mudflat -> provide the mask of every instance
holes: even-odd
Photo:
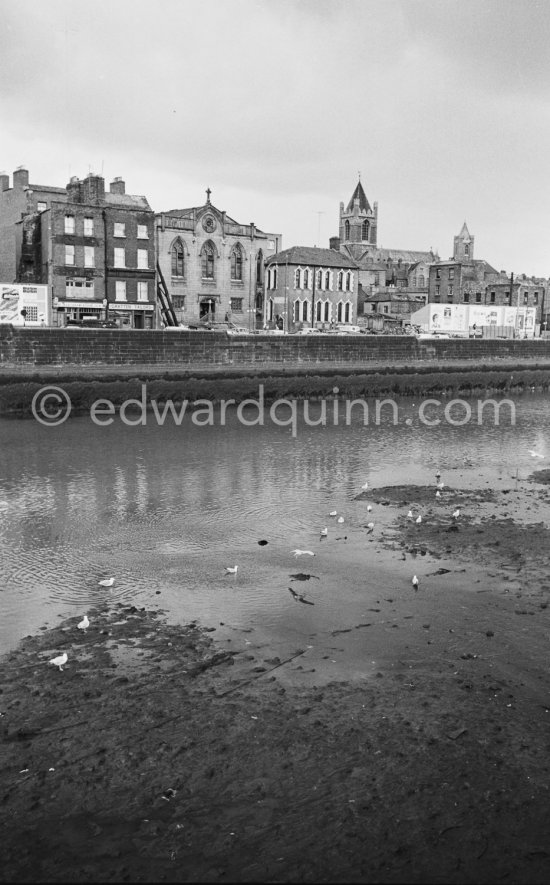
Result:
[[[393,594],[384,593],[362,621],[341,632],[366,631],[374,648],[387,650],[379,669],[348,681],[333,681],[311,664],[311,649],[303,645],[285,660],[270,656],[249,637],[234,643],[216,641],[217,624],[172,624],[159,612],[124,604],[103,604],[88,611],[89,627],[81,629],[77,617],[28,637],[1,661],[0,728],[2,755],[0,766],[0,880],[7,882],[339,882],[536,883],[549,881],[550,591],[547,475],[543,472],[518,488],[455,490],[405,486],[371,490],[367,498],[385,511],[384,531],[366,529],[364,542],[384,548],[420,577],[418,588],[400,579]],[[48,661],[67,651],[67,663],[58,667]]]

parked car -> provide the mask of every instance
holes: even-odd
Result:
[[[336,332],[342,334],[361,334],[363,330],[357,325],[347,324],[339,324],[336,328]]]
[[[66,324],[65,328],[70,329],[81,329],[86,328],[99,329],[97,328],[106,329],[116,329],[120,328],[117,322],[113,320],[102,320],[94,318],[89,319],[75,320],[68,320]]]
[[[315,328],[307,327],[302,329],[291,332],[288,334],[295,335],[305,336],[308,335],[320,335],[324,334],[322,330]]]

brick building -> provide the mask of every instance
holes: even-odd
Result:
[[[19,167],[13,174],[13,184],[11,188],[9,175],[4,172],[0,173],[0,282],[13,283],[17,281],[16,230],[15,224],[20,221],[23,216],[29,213],[39,213],[49,208],[52,200],[63,201],[66,196],[65,188],[34,184],[29,184],[29,171],[23,167]]]
[[[264,264],[280,247],[282,240],[281,234],[264,233],[253,223],[242,225],[212,204],[210,198],[211,190],[207,189],[207,200],[202,206],[159,213],[155,215],[155,232],[158,263],[171,297],[178,319],[184,323],[198,322],[202,320],[223,321],[227,319],[251,329],[262,326],[264,321]]]
[[[307,326],[327,327],[336,323],[349,324],[356,322],[358,289],[356,264],[352,259],[333,249],[295,246],[271,256],[266,263],[266,321],[268,325],[275,324],[290,331]]]
[[[52,194],[46,207],[29,210],[16,224],[16,242],[17,282],[47,283],[52,294],[53,325],[64,325],[69,320],[88,318],[116,320],[120,326],[142,329],[155,327],[156,305],[154,230],[154,214],[145,197],[126,194],[124,180],[116,178],[106,193],[104,178],[90,173],[85,179],[72,178],[59,198]]]

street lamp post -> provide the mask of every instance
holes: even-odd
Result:
[[[102,304],[105,310],[105,322],[109,321],[108,320],[108,315],[109,305],[108,298],[106,297],[102,300]]]

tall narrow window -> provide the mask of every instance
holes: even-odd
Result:
[[[324,288],[327,290],[331,289],[331,272],[326,270],[325,275],[325,284]]]
[[[75,266],[75,247],[72,245],[65,245],[65,265],[70,265]]]
[[[93,246],[84,246],[84,266],[91,268],[95,267],[95,250]]]
[[[276,290],[278,283],[278,270],[276,266],[272,271],[272,288]]]
[[[202,252],[202,275],[203,279],[214,279],[214,249],[211,243],[209,242],[204,244]]]
[[[256,261],[256,283],[260,285],[263,283],[263,253],[261,249],[257,252]]]
[[[75,217],[72,215],[66,215],[64,221],[64,232],[67,234],[75,234]]]
[[[84,217],[84,236],[93,236],[94,230],[94,219],[89,217]]]
[[[338,272],[337,283],[337,287],[339,291],[342,291],[344,287],[344,274],[343,270]]]
[[[305,289],[309,289],[310,287],[310,272],[309,268],[304,269],[303,278],[303,288]]]
[[[117,280],[115,284],[115,295],[116,301],[126,301],[126,281]]]
[[[123,268],[126,266],[125,259],[125,248],[114,248],[114,264],[115,268]]]
[[[149,266],[148,261],[148,249],[138,249],[137,252],[138,265],[138,269],[148,269]]]
[[[302,288],[301,283],[301,273],[302,273],[300,268],[295,269],[294,280],[294,289],[298,289]]]
[[[172,246],[171,253],[171,275],[174,277],[185,277],[185,260],[183,243],[179,240]]]
[[[231,279],[235,281],[242,281],[242,273],[243,257],[242,250],[239,244],[236,244],[231,253]]]
[[[114,223],[114,236],[117,237],[125,237],[125,223],[115,222]]]
[[[143,225],[139,224],[137,226],[137,238],[140,239],[148,239],[148,232],[147,225]]]
[[[144,281],[138,281],[137,286],[137,297],[138,301],[143,302],[148,302],[148,282]]]
[[[362,240],[364,241],[368,241],[369,233],[369,222],[367,221],[363,221],[362,226]]]
[[[347,219],[345,222],[344,229],[344,233],[345,239],[347,242],[350,238],[350,223]]]

